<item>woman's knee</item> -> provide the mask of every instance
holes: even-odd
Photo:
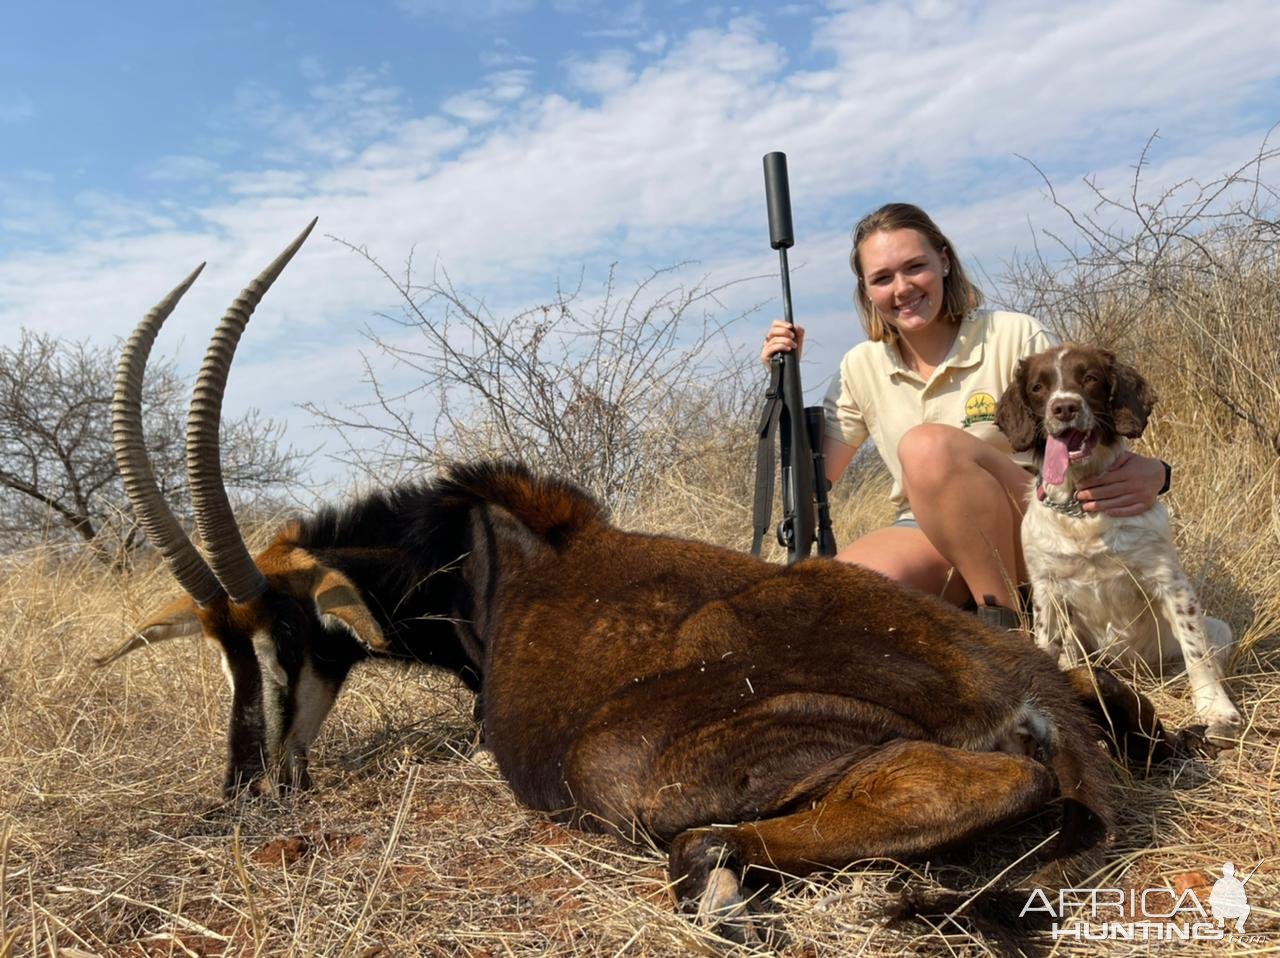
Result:
[[[899,443],[897,452],[904,483],[916,487],[945,482],[955,468],[961,464],[975,462],[980,441],[954,426],[932,423],[926,423],[912,428],[905,433]]]

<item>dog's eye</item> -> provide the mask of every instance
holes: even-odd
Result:
[[[1044,390],[1043,384],[1038,382],[1031,385],[1030,390],[1031,395],[1038,395]]]
[[[1086,373],[1083,378],[1084,385],[1088,386],[1096,384],[1100,381],[1098,376],[1092,373]]]

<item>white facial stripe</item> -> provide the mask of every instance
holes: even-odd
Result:
[[[274,639],[269,632],[262,631],[254,634],[253,639],[253,646],[265,679],[269,679],[279,686],[284,687],[288,685],[288,676],[280,664],[276,655]]]
[[[229,659],[221,643],[206,634],[205,638],[218,654],[220,663],[220,667],[225,679],[232,694],[234,697],[235,687],[234,675],[231,668]]]
[[[1082,430],[1087,431],[1093,428],[1094,420],[1090,404],[1080,392],[1064,389],[1065,378],[1064,361],[1070,350],[1063,349],[1054,359],[1054,378],[1051,391],[1045,405],[1044,416],[1046,420],[1052,419],[1052,410],[1055,402],[1066,400],[1074,402],[1080,411],[1073,424]]]
[[[252,640],[262,677],[261,688],[267,767],[272,769],[278,764],[281,753],[281,741],[284,734],[282,713],[283,695],[288,683],[287,675],[279,662],[275,652],[274,640],[268,631],[255,633]]]
[[[295,712],[285,743],[286,753],[305,752],[315,739],[336,698],[337,686],[318,675],[309,662],[304,662],[295,690]]]
[[[222,671],[229,688],[234,697],[235,687],[233,674],[230,666],[229,659],[224,651],[219,650],[219,655]]]
[[[1046,408],[1051,409],[1054,402],[1064,398],[1079,401],[1083,398],[1077,394],[1066,391],[1063,387],[1065,376],[1063,368],[1063,363],[1068,351],[1062,349],[1055,358],[1054,365],[1054,378]]]

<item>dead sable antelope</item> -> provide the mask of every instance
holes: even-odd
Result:
[[[453,670],[482,697],[487,741],[519,800],[590,828],[644,833],[670,847],[670,870],[679,899],[722,930],[733,934],[748,884],[873,857],[919,856],[974,840],[1060,798],[1063,823],[1046,875],[1086,862],[1104,836],[1112,813],[1112,776],[1093,718],[1104,701],[1121,746],[1161,753],[1173,747],[1146,703],[1104,674],[1063,673],[1027,639],[989,630],[946,604],[900,588],[878,574],[823,559],[782,567],[703,543],[619,530],[594,500],[570,484],[500,462],[458,466],[433,482],[386,491],[287,524],[258,556],[251,559],[235,526],[217,468],[217,431],[221,397],[234,347],[253,307],[304,239],[306,232],[243,293],[218,327],[197,384],[188,437],[190,479],[208,566],[178,527],[149,477],[137,413],[142,367],[157,330],[195,274],[146,317],[125,349],[117,384],[115,433],[120,462],[135,507],[187,593],[150,616],[116,655],[156,640],[201,633],[220,650],[233,691],[226,793],[270,777],[285,785],[307,785],[306,754],[352,665],[373,655],[413,659]]]

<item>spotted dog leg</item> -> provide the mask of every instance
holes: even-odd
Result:
[[[1052,594],[1050,589],[1042,587],[1032,589],[1032,601],[1034,612],[1034,636],[1036,644],[1064,668],[1077,665],[1080,657],[1073,637],[1067,635],[1069,618],[1060,593]]]
[[[1201,611],[1194,589],[1184,576],[1177,576],[1170,585],[1157,584],[1157,599],[1182,653],[1197,715],[1207,724],[1210,738],[1238,739],[1243,727],[1243,718],[1228,694],[1224,685],[1219,650],[1222,641],[1221,630],[1214,629],[1216,642],[1211,645],[1206,634],[1206,620]]]
[[[1222,620],[1207,616],[1202,620],[1206,637],[1209,643],[1210,651],[1221,674],[1225,676],[1230,674],[1235,645],[1234,637],[1230,626]]]

